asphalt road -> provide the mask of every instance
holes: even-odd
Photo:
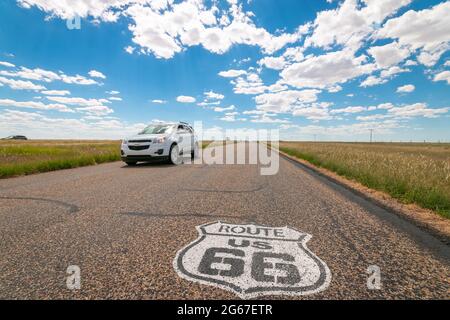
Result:
[[[0,181],[0,298],[52,299],[69,298],[91,299],[95,298],[144,299],[232,299],[237,297],[233,292],[216,287],[186,280],[175,271],[173,262],[177,252],[199,237],[196,226],[215,221],[242,224],[253,223],[274,227],[288,226],[312,235],[307,247],[328,266],[331,277],[329,285],[320,292],[304,296],[266,296],[270,298],[295,299],[333,299],[378,298],[401,299],[450,298],[450,247],[411,224],[282,157],[278,174],[271,176],[260,176],[260,165],[190,165],[172,166],[161,164],[146,164],[128,168],[120,162],[9,179]],[[69,290],[66,286],[67,270],[68,265],[78,265],[81,270],[81,290]],[[381,273],[381,290],[372,290],[367,288],[368,268],[377,264]]]

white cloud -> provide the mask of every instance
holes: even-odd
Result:
[[[444,71],[435,75],[433,81],[447,81],[448,84],[450,84],[450,71]]]
[[[123,49],[129,54],[133,54],[135,50],[135,47],[129,46],[128,46]]]
[[[236,109],[237,108],[233,105],[232,105],[228,107],[216,107],[213,109],[215,112],[219,112],[232,111]]]
[[[365,0],[361,1],[351,0],[344,0],[336,10],[328,10],[320,12],[314,22],[314,31],[312,35],[306,39],[305,43],[306,47],[312,45],[324,48],[328,48],[333,45],[342,45],[354,51],[360,47],[362,42],[368,35],[374,31],[375,27],[383,21],[387,17],[393,14],[400,8],[408,4],[413,0]],[[360,3],[365,3],[365,6]]]
[[[197,100],[193,97],[189,96],[178,96],[176,99],[177,102],[184,103],[195,103],[196,101]]]
[[[97,78],[106,79],[106,76],[102,73],[98,71],[94,70],[92,70],[88,72],[89,76],[94,77],[92,78]]]
[[[284,91],[288,89],[288,86],[284,85],[281,81],[278,82],[269,86],[266,86],[266,89],[268,92],[275,93],[282,91]]]
[[[267,112],[263,110],[247,110],[243,111],[243,114],[248,115],[262,115],[267,114]]]
[[[388,110],[389,114],[396,117],[404,117],[406,118],[422,116],[428,118],[435,118],[440,115],[448,112],[449,108],[439,108],[433,109],[428,107],[426,103],[415,103],[417,104],[408,105],[400,107],[395,107]]]
[[[204,95],[205,95],[207,99],[209,99],[214,100],[212,99],[218,100],[222,100],[226,97],[222,94],[216,93],[212,91],[208,91],[210,92],[205,92]]]
[[[299,47],[291,47],[286,49],[282,56],[286,60],[290,62],[299,62],[305,59],[304,54],[305,48],[303,47],[297,46]]]
[[[10,135],[12,131],[24,134],[35,139],[63,138],[66,139],[120,139],[128,135],[135,134],[143,129],[146,125],[142,123],[130,123],[118,121],[117,119],[104,119],[94,116],[87,116],[82,119],[77,119],[57,117],[52,117],[35,112],[27,112],[7,109],[5,110],[0,110],[0,122],[3,124],[0,127],[0,135],[5,136]]]
[[[225,115],[218,120],[220,120],[228,122],[245,121],[248,119],[242,118],[236,118],[239,114],[239,112],[234,112],[236,111],[232,112],[225,113]]]
[[[243,75],[247,74],[247,71],[243,70],[236,70],[230,69],[232,70],[224,71],[220,71],[218,75],[222,77],[229,78],[235,78],[240,76]]]
[[[408,69],[404,69],[397,66],[392,66],[392,67],[382,70],[379,77],[377,76],[372,75],[367,77],[360,85],[360,87],[368,87],[383,84],[385,83],[399,73],[410,72],[410,70]]]
[[[141,47],[141,53],[153,53],[156,57],[168,59],[187,47],[201,45],[207,50],[214,53],[221,54],[227,51],[235,44],[242,44],[260,47],[266,53],[273,53],[288,44],[297,41],[300,35],[295,33],[291,34],[284,33],[276,36],[269,33],[264,29],[256,26],[251,19],[252,14],[241,11],[243,6],[232,4],[229,12],[219,10],[215,4],[207,9],[202,1],[190,0],[180,3],[171,3],[170,8],[160,11],[154,9],[141,3],[134,3],[124,11],[124,15],[130,17],[133,21],[129,28],[133,35],[133,42]]]
[[[407,85],[401,86],[397,88],[397,93],[410,93],[414,91],[415,90],[415,86],[411,84],[409,84]]]
[[[221,104],[221,101],[213,101],[209,102],[207,101],[203,101],[199,103],[196,105],[203,107],[213,106],[217,106]]]
[[[322,120],[328,120],[332,119],[332,116],[330,116],[328,109],[323,107],[318,104],[312,104],[314,105],[297,108],[293,111],[293,115],[295,116],[299,116],[307,118],[309,120],[317,121]]]
[[[106,99],[88,99],[77,97],[72,97],[52,96],[48,96],[47,98],[48,100],[64,104],[79,106],[84,106],[88,107],[95,106],[101,106],[105,103],[109,103],[110,102]]]
[[[155,99],[150,102],[158,104],[163,104],[167,103],[167,101],[159,99]]]
[[[369,129],[375,129],[375,131],[378,135],[383,134],[392,134],[394,130],[403,127],[398,121],[392,119],[388,119],[383,121],[368,121],[351,124],[340,125],[336,126],[322,126],[314,125],[302,126],[298,128],[298,133],[304,135],[310,135],[314,134],[320,137],[324,137],[328,140],[333,139],[334,141],[338,137],[347,140],[354,141],[357,135],[361,135],[367,140]]]
[[[263,115],[252,116],[253,119],[250,120],[250,122],[257,123],[264,123],[268,124],[273,123],[286,124],[290,123],[290,121],[286,119],[282,119],[272,118],[276,115],[272,114],[261,114]]]
[[[98,82],[92,79],[89,79],[83,76],[79,75],[72,76],[68,76],[64,74],[61,74],[61,80],[66,83],[68,84],[87,85],[91,85],[98,84]]]
[[[239,94],[249,94],[247,95],[261,94],[269,88],[265,86],[258,74],[254,73],[247,73],[245,77],[239,77],[231,82],[234,86],[234,93]]]
[[[35,6],[51,15],[65,19],[72,18],[77,15],[83,18],[91,17],[97,22],[103,21],[114,22],[123,16],[132,20],[129,26],[134,44],[140,47],[139,53],[151,53],[160,58],[168,59],[188,47],[199,45],[212,52],[220,54],[229,50],[231,46],[241,44],[261,47],[264,52],[270,54],[282,48],[287,44],[297,41],[304,30],[300,29],[292,34],[284,33],[275,35],[271,34],[263,28],[257,27],[252,20],[253,13],[243,11],[242,6],[235,3],[229,2],[229,8],[219,9],[214,2],[208,6],[202,1],[192,0],[176,3],[172,1],[122,0],[101,1],[97,0],[78,0],[76,7],[70,0],[55,1],[35,0],[18,0],[23,7],[28,8]],[[124,49],[131,54],[136,50],[135,46],[129,46]]]
[[[102,105],[92,105],[94,106],[89,106],[76,108],[77,111],[84,112],[90,115],[101,116],[107,115],[113,113],[114,111],[110,108],[106,106]]]
[[[334,109],[329,112],[333,114],[349,113],[350,114],[363,112],[364,111],[368,109],[366,107],[358,106],[351,106],[353,107],[349,107],[338,109]]]
[[[115,90],[111,90],[113,91],[106,91],[106,93],[112,95],[116,95],[120,94],[120,92]]]
[[[255,97],[255,101],[257,105],[257,109],[267,112],[287,113],[292,111],[294,107],[306,103],[315,102],[317,99],[317,95],[322,91],[315,89],[309,89],[305,90],[291,90],[283,91],[275,93],[266,93],[259,95]]]
[[[367,57],[363,55],[356,57],[348,50],[332,52],[319,56],[312,56],[299,63],[295,63],[285,69],[280,73],[285,83],[300,88],[304,87],[321,88],[329,87],[347,82],[349,80],[371,72],[376,68],[373,64],[364,64]]]
[[[4,77],[0,77],[0,84],[8,85],[11,89],[16,90],[43,90],[47,89],[44,86],[35,84],[30,81],[28,81],[9,79]]]
[[[20,67],[20,71],[0,71],[0,74],[6,76],[23,78],[24,79],[39,81],[50,82],[57,80],[60,80],[61,78],[57,73],[39,68],[31,69],[24,67]]]
[[[11,68],[15,67],[15,65],[9,62],[1,61],[0,60],[0,65],[5,67],[9,67]]]
[[[120,97],[111,97],[107,99],[110,99],[108,100],[115,101],[120,101],[124,100]]]
[[[379,104],[377,107],[377,109],[385,109],[385,110],[394,108],[394,105],[391,103],[381,103],[383,104]]]
[[[436,47],[430,51],[421,50],[423,51],[418,55],[417,60],[424,65],[430,67],[434,66],[440,58],[443,53],[447,51],[450,47],[450,46],[447,42],[447,44],[443,44]]]
[[[410,70],[408,69],[404,69],[397,66],[393,66],[389,68],[381,71],[380,75],[382,78],[386,78],[391,77],[397,74],[406,72],[410,72]]]
[[[35,109],[42,110],[54,110],[62,112],[74,112],[73,110],[62,104],[45,104],[41,102],[31,101],[17,101],[10,99],[0,99],[0,106],[10,107],[25,108]]]
[[[260,60],[259,63],[261,65],[266,67],[270,69],[278,70],[282,70],[285,67],[286,63],[286,62],[283,56],[279,57],[266,57]]]
[[[375,76],[368,76],[360,85],[360,87],[368,87],[377,85],[382,84],[387,82],[387,80],[382,78],[379,78]]]
[[[14,77],[18,77],[24,79],[37,81],[41,81],[49,83],[55,81],[62,81],[69,84],[89,85],[98,84],[98,82],[93,79],[90,79],[80,75],[71,76],[67,75],[62,72],[57,73],[52,71],[46,70],[40,68],[30,69],[22,66],[19,70],[13,71],[8,71],[4,70],[0,71],[0,76]]]
[[[404,65],[407,66],[415,66],[419,64],[415,61],[413,60],[407,60]]]
[[[377,38],[388,38],[397,39],[400,45],[407,46],[412,50],[421,50],[418,60],[423,64],[430,66],[435,64],[443,52],[448,51],[448,44],[450,40],[450,19],[447,18],[450,16],[450,2],[446,1],[431,8],[418,11],[410,10],[401,16],[387,21],[384,25],[377,33]]]
[[[370,121],[384,119],[388,117],[387,115],[381,114],[374,114],[376,115],[362,116],[358,116],[355,118],[359,121]]]
[[[240,66],[241,65],[248,63],[252,60],[250,57],[246,57],[248,58],[239,59],[241,60],[235,59],[233,59],[233,62],[237,64],[236,65]]]
[[[327,87],[328,92],[332,93],[336,93],[341,91],[344,89],[339,85],[336,85],[332,86],[328,88]]]
[[[410,55],[410,51],[406,48],[402,47],[396,42],[392,42],[392,43],[381,46],[372,47],[367,50],[374,58],[379,68],[386,68],[397,64],[405,59]]]
[[[63,96],[72,94],[67,90],[45,90],[40,92],[42,93],[42,94],[54,96]]]
[[[35,6],[41,10],[64,19],[70,19],[79,16],[83,18],[90,16],[104,20],[111,19],[111,9],[120,7],[120,6],[128,4],[135,1],[129,0],[120,0],[116,1],[114,0],[100,1],[78,0],[76,5],[74,5],[73,0],[61,0],[57,1],[37,0],[18,0],[18,3],[25,8],[30,8]]]

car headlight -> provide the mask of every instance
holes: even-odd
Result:
[[[165,137],[159,137],[158,139],[157,137],[154,141],[154,143],[156,143],[160,144],[165,143],[167,138]]]
[[[122,145],[127,145],[128,144],[128,140],[123,140],[122,143]]]

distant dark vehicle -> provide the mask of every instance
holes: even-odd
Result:
[[[1,139],[4,140],[27,140],[29,139],[25,136],[21,135],[12,135],[14,136],[9,136],[5,138]]]

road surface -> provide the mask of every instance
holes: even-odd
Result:
[[[179,251],[199,237],[195,226],[217,221],[240,224],[254,223],[274,227],[288,226],[312,236],[306,246],[328,266],[331,281],[322,291],[308,295],[270,295],[260,297],[287,299],[359,299],[450,298],[450,247],[398,217],[282,157],[278,174],[270,176],[260,176],[260,165],[185,165],[145,164],[130,168],[119,162],[9,179],[0,181],[0,298],[39,299],[75,298],[80,299],[233,299],[238,297],[234,292],[218,287],[190,281],[180,276],[174,268],[174,258]],[[68,290],[66,283],[68,265],[80,266],[81,274],[81,290]],[[379,266],[381,289],[367,288],[368,267]]]

